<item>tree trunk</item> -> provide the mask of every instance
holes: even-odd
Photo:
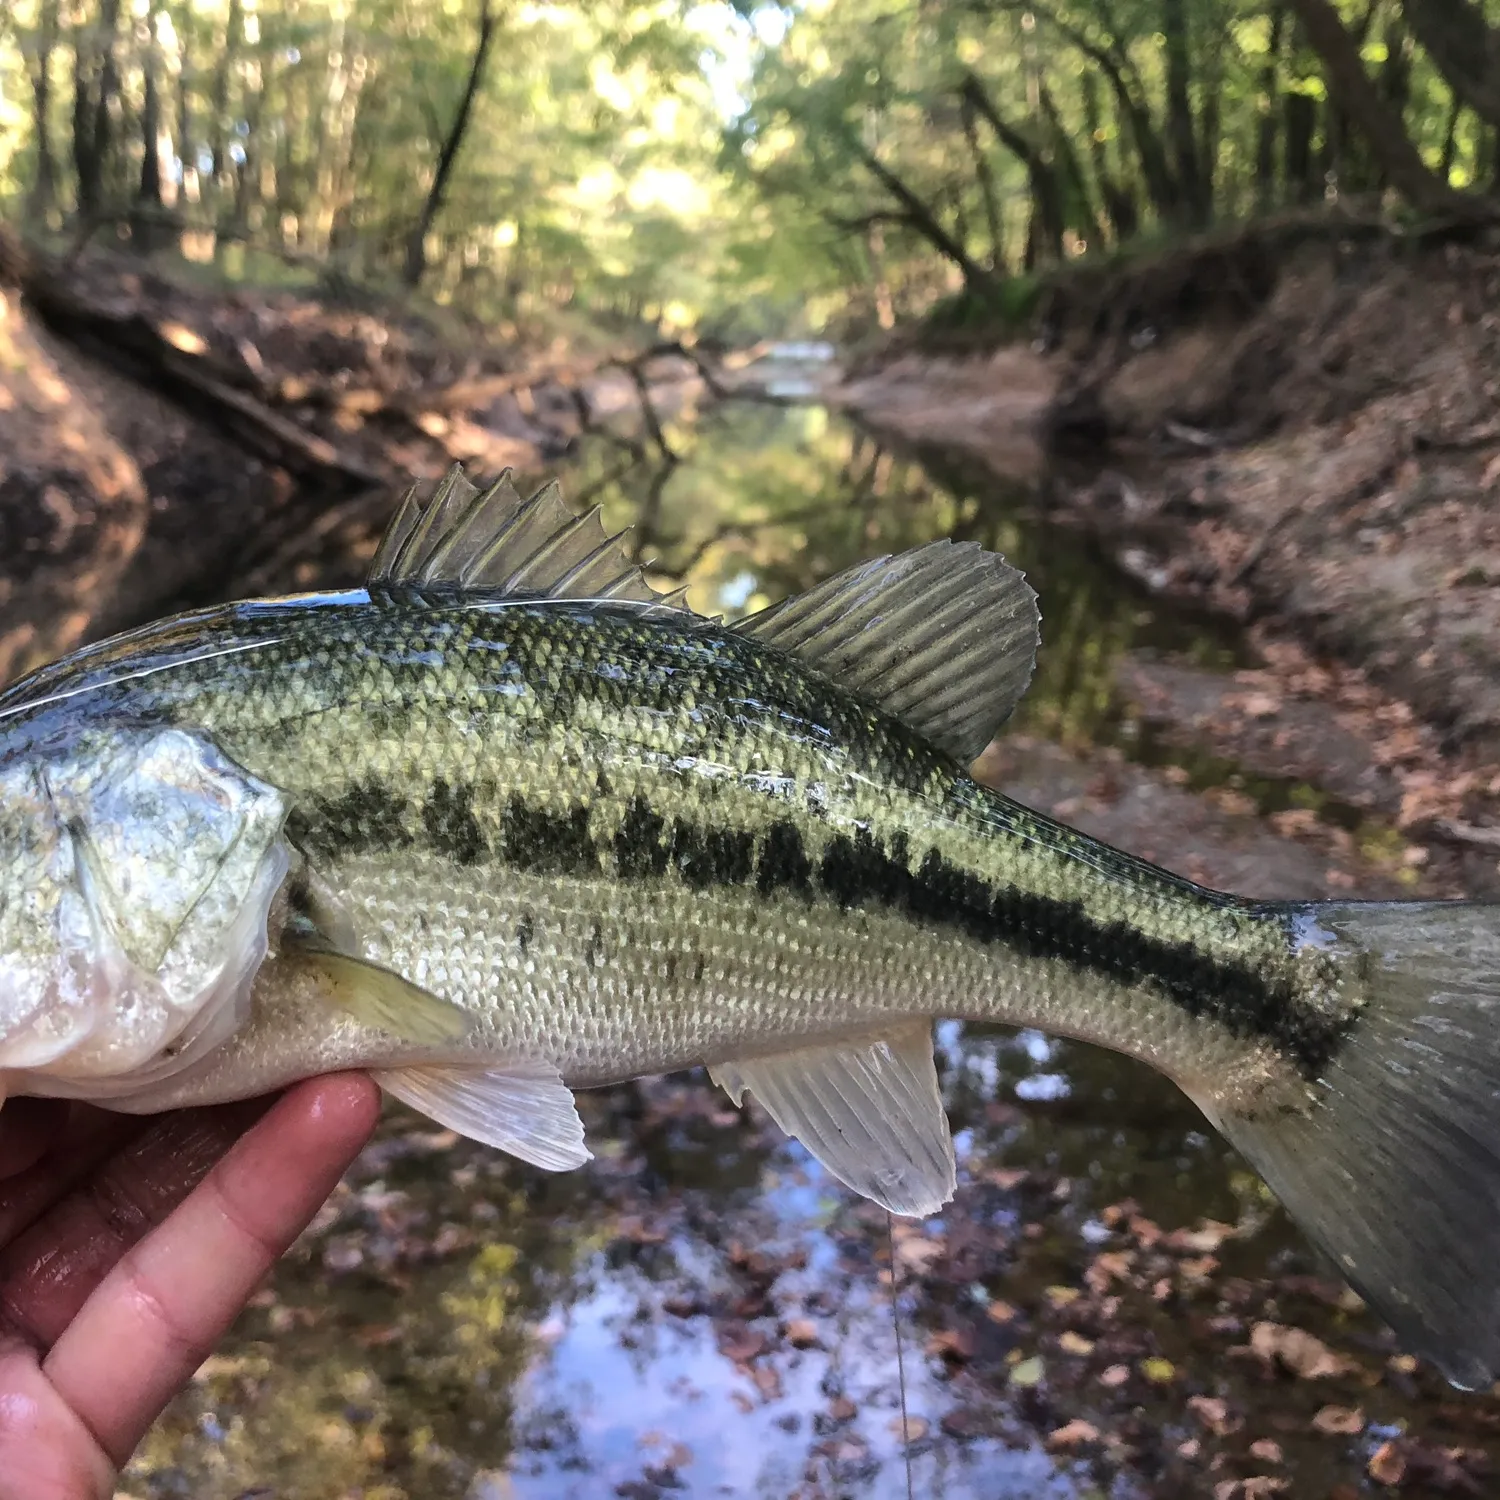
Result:
[[[1380,168],[1371,165],[1370,152],[1363,148],[1363,139],[1347,111],[1337,99],[1330,97],[1323,102],[1323,135],[1318,164],[1318,174],[1326,188],[1330,183],[1345,191],[1356,191],[1361,186],[1386,186]],[[1363,11],[1350,30],[1352,44],[1361,57],[1383,0],[1367,0]],[[1376,84],[1377,93],[1386,98],[1384,76]]]
[[[1450,180],[1456,154],[1456,128],[1463,106],[1463,101],[1455,94],[1446,120],[1444,137],[1439,168],[1439,172],[1445,181]]]
[[[1127,75],[1135,72],[1124,55],[1099,44],[1080,28],[1051,11],[1041,11],[1039,6],[1035,8],[1049,23],[1103,70],[1114,91],[1121,120],[1128,125],[1140,164],[1147,195],[1154,209],[1163,219],[1171,219],[1177,211],[1178,192],[1165,147],[1153,125],[1149,109]]]
[[[1313,139],[1318,113],[1316,100],[1310,94],[1291,92],[1285,96],[1285,144],[1283,166],[1289,200],[1302,205],[1311,202],[1322,196],[1322,185],[1318,177],[1313,149]]]
[[[1365,71],[1357,47],[1329,0],[1291,0],[1309,41],[1324,63],[1326,80],[1331,96],[1358,126],[1372,150],[1373,158],[1390,183],[1419,212],[1437,215],[1458,214],[1468,218],[1484,212],[1478,201],[1455,191],[1426,167],[1398,115],[1388,106]]]
[[[1063,220],[1087,243],[1103,237],[1102,219],[1096,214],[1088,180],[1073,141],[1073,134],[1067,126],[1044,78],[1039,76],[1037,80],[1039,105],[1049,127],[1060,176],[1067,190],[1063,207]]]
[[[28,217],[35,223],[42,223],[57,205],[58,172],[50,125],[51,81],[50,73],[59,33],[59,0],[42,0],[38,14],[35,49],[36,59],[30,77],[34,101],[33,126],[37,149],[37,166],[28,200]]]
[[[1004,120],[992,102],[977,74],[966,73],[962,86],[962,95],[989,124],[1003,145],[1019,159],[1027,170],[1032,202],[1032,227],[1028,234],[1028,268],[1041,251],[1049,252],[1054,258],[1061,258],[1063,235],[1066,225],[1058,174],[1041,150],[1021,132]]]
[[[426,269],[426,238],[442,206],[456,158],[468,125],[474,101],[482,81],[486,61],[496,24],[490,0],[481,0],[478,37],[463,95],[448,134],[441,147],[432,183],[420,214],[407,240],[403,282],[413,288],[418,286]]]
[[[212,172],[215,183],[222,186],[228,177],[228,161],[226,141],[230,107],[229,88],[231,71],[238,57],[244,30],[242,0],[229,0],[223,44],[215,68],[211,94],[210,147],[212,155]]]
[[[885,262],[884,227],[878,222],[872,222],[868,227],[866,240],[871,276],[872,299],[878,325],[882,330],[889,331],[895,326],[895,312]]]
[[[115,52],[120,0],[102,0],[97,26],[81,19],[74,29],[74,55],[73,146],[79,214],[85,221],[96,217],[103,205],[105,169],[111,146],[110,105],[118,85]]]
[[[185,196],[196,197],[196,186],[189,190],[189,183],[196,185],[197,177],[196,148],[193,139],[190,94],[191,73],[189,32],[193,14],[191,0],[183,0],[174,24],[177,47],[176,92],[176,120],[177,150],[182,163],[182,180]]]
[[[1489,25],[1483,7],[1472,0],[1403,0],[1403,11],[1413,33],[1458,97],[1490,125],[1500,130],[1500,28]]]
[[[159,212],[163,206],[162,141],[163,136],[159,80],[160,58],[153,12],[145,20],[147,35],[142,55],[143,95],[141,126],[143,151],[141,172],[136,202],[150,211]]]
[[[1200,191],[1200,168],[1189,86],[1190,65],[1185,0],[1162,0],[1162,26],[1165,43],[1168,134],[1172,144],[1178,192],[1180,221],[1199,228],[1207,218]]]
[[[242,139],[243,151],[241,160],[235,164],[235,189],[232,232],[242,239],[249,234],[261,193],[261,160],[264,147],[262,127],[266,89],[273,58],[273,50],[263,30],[258,48],[248,68],[242,108],[246,128]]]
[[[1272,13],[1270,35],[1266,60],[1261,71],[1259,83],[1259,116],[1256,149],[1256,180],[1257,204],[1260,212],[1267,213],[1274,204],[1276,184],[1276,153],[1278,118],[1277,104],[1279,63],[1286,12],[1284,6],[1278,5]]]
[[[1091,163],[1106,217],[1116,243],[1121,243],[1133,236],[1138,228],[1138,214],[1135,201],[1126,184],[1116,178],[1111,170],[1104,138],[1096,75],[1086,68],[1080,78],[1086,131]]]
[[[993,174],[978,137],[974,108],[971,101],[964,99],[961,104],[961,118],[963,130],[980,190],[991,248],[990,269],[999,275],[1003,270],[1004,258],[1002,225]]]

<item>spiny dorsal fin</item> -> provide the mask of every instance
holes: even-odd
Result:
[[[1031,678],[1040,636],[1036,596],[1019,571],[977,544],[942,541],[858,565],[738,623],[734,629],[799,657],[825,676],[892,713],[967,764],[977,758],[1016,706]]]
[[[507,469],[488,490],[480,491],[467,480],[461,466],[455,464],[424,505],[415,485],[406,492],[376,554],[369,576],[370,588],[413,587],[436,584],[537,598],[607,600],[646,605],[652,609],[687,610],[681,591],[666,596],[653,590],[622,544],[625,532],[610,538],[603,529],[598,507],[580,517],[569,509],[555,480],[523,500],[514,487]]]

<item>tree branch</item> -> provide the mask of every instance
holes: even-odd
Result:
[[[452,170],[468,124],[496,26],[490,0],[481,0],[478,37],[464,91],[452,125],[441,147],[434,177],[421,213],[408,238],[403,280],[407,286],[417,287],[426,269],[426,238],[443,204]]]
[[[960,269],[968,286],[975,287],[986,285],[993,279],[987,271],[970,257],[963,245],[948,232],[928,207],[902,179],[851,133],[848,144],[866,168],[902,206],[906,222]]]

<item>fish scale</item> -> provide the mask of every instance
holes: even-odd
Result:
[[[728,627],[656,595],[595,518],[574,518],[551,489],[524,501],[503,481],[482,494],[454,474],[427,503],[405,499],[364,591],[222,606],[135,631],[41,671],[0,698],[0,1094],[61,1093],[140,1112],[251,1095],[327,1069],[359,1066],[432,1118],[550,1168],[587,1159],[571,1089],[700,1064],[738,1101],[748,1090],[838,1178],[897,1213],[927,1213],[952,1197],[957,1173],[930,1044],[934,1016],[1007,1022],[1103,1044],[1148,1062],[1181,1084],[1408,1340],[1468,1384],[1500,1366],[1495,1183],[1500,1176],[1500,924],[1487,906],[1256,903],[1208,890],[1106,846],[974,782],[965,771],[1025,690],[1038,640],[1036,599],[1014,568],[971,544],[940,544],[854,567],[795,600]],[[108,838],[92,807],[162,822],[168,836]],[[145,996],[156,1031],[141,1031],[119,996]],[[95,1033],[114,1037],[121,1066],[104,1068]],[[178,1010],[156,1002],[169,969]],[[203,878],[167,880],[174,859]]]

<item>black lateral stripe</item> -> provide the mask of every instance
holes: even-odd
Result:
[[[565,812],[555,812],[546,807],[528,804],[519,793],[512,793],[502,815],[501,854],[506,863],[518,869],[536,873],[580,875],[598,872],[600,861],[590,831],[590,808],[580,803]]]
[[[1270,981],[1252,968],[1206,956],[1191,945],[1149,938],[1125,923],[1099,923],[1081,904],[990,885],[929,851],[913,874],[902,847],[888,853],[863,831],[852,838],[839,834],[829,841],[819,868],[819,881],[826,893],[845,907],[878,901],[936,925],[956,927],[977,941],[1002,943],[1028,958],[1059,960],[1130,986],[1153,985],[1191,1016],[1211,1019],[1242,1039],[1263,1039],[1277,1045],[1309,1079],[1321,1074],[1339,1047],[1350,1021],[1317,1013],[1301,1002],[1289,984]]]
[[[411,846],[414,840],[406,825],[411,800],[403,793],[373,777],[352,784],[336,797],[312,796],[292,809],[287,822],[288,838],[311,857],[333,858]]]
[[[476,863],[487,850],[485,839],[473,812],[473,786],[453,787],[445,780],[439,779],[434,784],[422,811],[423,826],[430,844],[434,850],[451,858],[462,867]]]

